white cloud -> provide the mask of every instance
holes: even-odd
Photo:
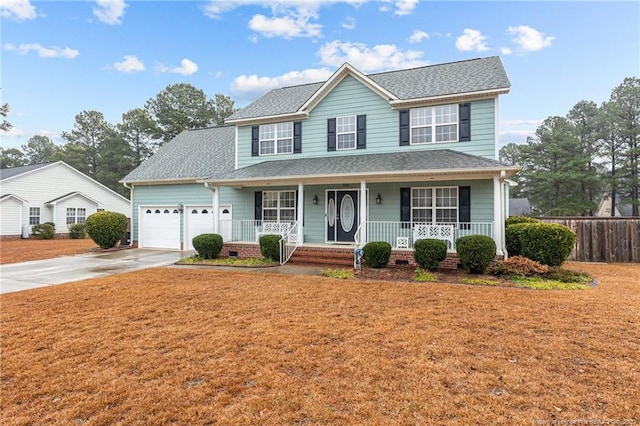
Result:
[[[543,120],[539,119],[518,119],[514,120],[503,120],[499,122],[500,129],[499,138],[500,146],[503,146],[509,143],[515,142],[516,143],[522,143],[526,141],[527,137],[534,137],[536,130],[541,124]]]
[[[21,55],[26,55],[31,51],[35,51],[39,57],[46,58],[63,58],[72,59],[79,55],[79,51],[68,47],[60,48],[55,46],[47,48],[38,43],[24,44],[16,45],[9,43],[7,43],[3,46],[5,50],[14,51]]]
[[[231,90],[234,96],[244,99],[254,99],[272,89],[276,88],[309,83],[325,81],[334,73],[325,67],[319,69],[308,69],[301,71],[294,71],[275,77],[261,77],[257,75],[242,75],[235,78],[231,86]]]
[[[390,44],[383,44],[374,46],[370,48],[362,43],[342,42],[338,40],[326,43],[320,48],[318,53],[324,65],[339,67],[346,61],[361,71],[368,72],[415,67],[426,65],[427,63],[421,59],[423,52],[414,50],[401,51],[397,46]]]
[[[489,50],[485,42],[486,38],[480,31],[475,30],[466,28],[461,36],[456,39],[456,47],[461,51],[472,51],[481,52]]]
[[[117,62],[112,65],[118,71],[128,73],[140,71],[144,71],[146,69],[144,63],[134,55],[125,55],[122,62]]]
[[[348,30],[352,30],[356,28],[356,22],[355,18],[351,17],[346,17],[340,24],[342,27]]]
[[[198,65],[194,62],[186,58],[181,60],[181,66],[173,68],[163,67],[164,72],[168,71],[172,73],[180,74],[184,76],[188,76],[193,74],[198,71]]]
[[[512,39],[523,51],[530,52],[540,50],[551,45],[555,37],[551,36],[545,36],[545,34],[540,32],[535,29],[528,26],[521,25],[516,27],[508,26],[507,33],[516,36]]]
[[[121,24],[127,5],[123,0],[96,0],[97,7],[93,8],[93,14],[102,22],[111,25]]]
[[[20,22],[30,19],[34,19],[36,16],[36,10],[34,6],[30,4],[30,0],[0,0],[0,17],[7,18]]]
[[[249,23],[249,27],[253,30],[267,37],[282,37],[288,39],[295,37],[316,37],[320,36],[322,27],[320,24],[316,24],[309,22],[310,16],[293,16],[275,17],[269,18],[263,15],[259,14],[253,16]]]
[[[509,55],[513,53],[512,49],[511,49],[507,47],[502,47],[500,50],[503,55]]]
[[[425,39],[429,39],[430,37],[428,33],[420,30],[414,30],[412,34],[409,39],[409,42],[412,44],[420,43],[421,42]]]
[[[420,1],[418,0],[395,0],[396,11],[394,13],[401,16],[411,14]]]

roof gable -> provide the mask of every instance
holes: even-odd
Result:
[[[4,169],[0,169],[0,180],[3,180],[11,178],[46,167],[56,164],[57,163],[41,163],[43,164],[29,165],[25,166],[15,167]]]
[[[97,205],[101,205],[102,204],[98,201],[81,192],[77,191],[73,192],[71,192],[55,198],[51,200],[45,202],[45,204],[54,205],[65,200],[78,196],[84,198],[89,201]]]
[[[14,194],[2,194],[4,195],[0,196],[0,201],[4,201],[12,198],[24,204],[28,202],[24,199]]]

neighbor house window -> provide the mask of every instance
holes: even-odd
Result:
[[[295,221],[296,211],[296,191],[264,191],[262,198],[262,219],[266,221],[270,221],[291,222]]]
[[[269,155],[293,153],[293,125],[292,121],[287,123],[283,123],[264,125],[259,126],[259,145],[260,155]]]
[[[411,195],[411,218],[412,222],[425,223],[456,223],[458,220],[458,187],[436,187],[432,188],[424,187],[417,188],[412,188]]]
[[[66,224],[69,225],[78,223],[81,224],[85,222],[86,218],[86,208],[66,208]]]
[[[458,105],[446,105],[441,106],[411,109],[410,114],[411,138],[411,144],[425,144],[437,142],[451,142],[458,141]]]
[[[347,150],[356,148],[356,116],[349,116],[345,117],[337,117],[336,120],[337,146],[337,150]]]
[[[29,212],[29,224],[32,225],[39,224],[40,222],[40,208],[38,207],[30,207]]]

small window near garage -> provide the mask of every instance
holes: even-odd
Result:
[[[198,214],[198,210],[197,209],[193,209],[191,213],[194,214]]]
[[[40,222],[40,208],[38,207],[30,207],[29,212],[29,224],[32,225],[39,224]]]
[[[80,224],[85,223],[86,219],[86,208],[66,208],[66,224],[69,225],[78,223]]]

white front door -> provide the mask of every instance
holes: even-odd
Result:
[[[219,208],[219,233],[222,237],[224,242],[230,241],[232,237],[232,205],[221,205]]]
[[[213,233],[213,214],[211,206],[190,206],[185,208],[186,242],[185,246],[187,250],[194,250],[192,242],[193,238],[199,235],[207,233]]]

